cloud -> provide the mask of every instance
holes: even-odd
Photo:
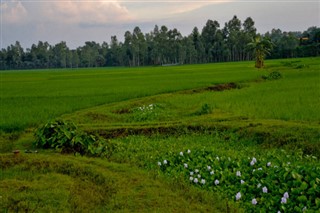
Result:
[[[138,17],[137,22],[144,22],[152,20],[152,21],[161,20],[169,18],[173,18],[181,15],[187,13],[212,5],[217,4],[222,4],[233,1],[235,0],[120,0],[120,2],[128,8],[130,12],[134,17]]]
[[[42,15],[43,16],[51,21],[63,23],[68,24],[91,25],[100,25],[112,23],[131,21],[132,17],[129,13],[129,11],[117,1],[105,1],[101,0],[87,1],[70,1],[56,1],[52,2],[44,3],[44,9]]]
[[[24,23],[28,22],[45,23],[63,24],[94,25],[100,25],[113,23],[126,22],[133,19],[126,7],[122,6],[120,2],[115,0],[111,1],[99,0],[93,0],[79,1],[77,0],[49,1],[44,0],[40,1],[31,1],[25,0],[23,1],[11,0],[1,3],[1,12],[4,23]]]
[[[173,1],[169,1],[171,5],[170,13],[173,14],[177,14],[189,12],[202,8],[206,6],[214,4],[218,4],[230,2],[230,0],[215,0],[197,1],[191,0],[177,1],[171,0]]]
[[[11,1],[3,2],[2,1],[0,10],[2,15],[2,19],[4,23],[14,24],[19,23],[24,21],[28,14],[28,12],[20,1],[13,0]]]

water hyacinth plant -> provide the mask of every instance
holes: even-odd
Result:
[[[274,154],[266,157],[260,156],[249,158],[238,156],[218,156],[216,152],[205,150],[186,150],[187,155],[182,155],[179,153],[170,153],[162,159],[163,163],[160,167],[164,174],[175,177],[180,175],[185,177],[193,184],[207,190],[214,191],[224,194],[229,199],[240,203],[241,207],[254,212],[272,212],[276,210],[283,212],[301,212],[305,210],[312,212],[320,209],[320,166],[312,166],[313,162],[317,162],[316,158],[306,157],[306,161],[312,162],[304,165],[295,165],[292,163],[288,164],[281,155]],[[289,159],[293,159],[297,156],[284,155]],[[163,159],[167,159],[170,164],[165,164]]]

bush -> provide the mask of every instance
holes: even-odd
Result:
[[[212,113],[212,108],[209,104],[205,103],[206,104],[203,104],[201,108],[196,114],[199,115],[209,114]]]
[[[62,153],[78,153],[81,155],[89,155],[100,156],[105,155],[107,148],[105,141],[102,140],[93,135],[90,135],[78,129],[75,124],[66,122],[61,120],[57,120],[48,123],[37,129],[35,133],[36,139],[35,146],[41,148],[48,149],[52,148],[57,150]]]
[[[263,75],[262,78],[266,80],[274,80],[281,79],[283,77],[281,73],[278,71],[274,71],[270,73],[268,74],[270,75]]]

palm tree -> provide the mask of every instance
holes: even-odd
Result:
[[[255,65],[256,68],[263,68],[264,66],[264,60],[266,56],[267,55],[269,54],[273,47],[273,43],[267,38],[259,36],[257,36],[252,42],[248,44],[248,47],[253,50],[255,57],[256,62]]]

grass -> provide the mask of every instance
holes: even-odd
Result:
[[[22,130],[28,127],[33,127],[63,114],[90,107],[107,103],[111,103],[141,97],[181,90],[207,86],[219,83],[224,83],[230,81],[243,81],[255,79],[261,74],[255,72],[250,63],[243,63],[214,64],[202,65],[194,65],[170,67],[115,68],[116,69],[97,69],[55,70],[25,71],[15,71],[1,72],[1,92],[0,96],[1,104],[0,108],[1,114],[0,125],[0,129],[7,132],[18,130]]]
[[[26,209],[37,212],[50,211],[64,211],[177,212],[194,211],[198,212],[243,211],[225,191],[214,192],[208,187],[200,187],[190,183],[178,166],[170,168],[165,172],[161,172],[157,163],[167,157],[178,156],[180,151],[190,150],[202,152],[206,150],[226,158],[244,159],[254,156],[258,158],[269,159],[275,156],[282,162],[290,161],[293,167],[288,170],[288,174],[297,168],[319,168],[320,146],[320,115],[317,111],[320,107],[320,93],[319,58],[306,58],[304,59],[273,60],[265,62],[268,67],[262,71],[254,69],[252,62],[229,63],[167,67],[154,67],[132,68],[26,71],[2,72],[0,152],[7,153],[15,149],[34,149],[34,127],[58,117],[73,122],[85,131],[103,137],[110,148],[107,158],[101,159],[57,154],[53,151],[39,150],[40,154],[22,154],[18,159],[9,154],[0,154],[1,165],[0,187],[6,194],[0,194],[1,209],[11,211]],[[262,80],[261,75],[267,75],[274,71],[280,72],[284,78],[276,80]],[[317,179],[309,182],[316,185],[312,193],[320,194]],[[315,208],[315,203],[307,203],[310,207]],[[248,208],[249,203],[240,206]]]
[[[1,192],[7,192],[1,195],[0,210],[6,212],[19,211],[44,212],[127,212],[174,212],[177,210],[184,212],[188,211],[203,212],[220,212],[225,211],[227,205],[222,206],[215,202],[218,198],[209,193],[203,192],[196,188],[190,188],[184,189],[183,184],[171,185],[162,178],[156,178],[155,174],[145,172],[131,166],[124,164],[111,163],[104,160],[81,157],[74,158],[74,157],[51,155],[47,155],[21,154],[21,156],[15,157],[11,155],[4,155],[0,156],[1,166],[0,186]]]

